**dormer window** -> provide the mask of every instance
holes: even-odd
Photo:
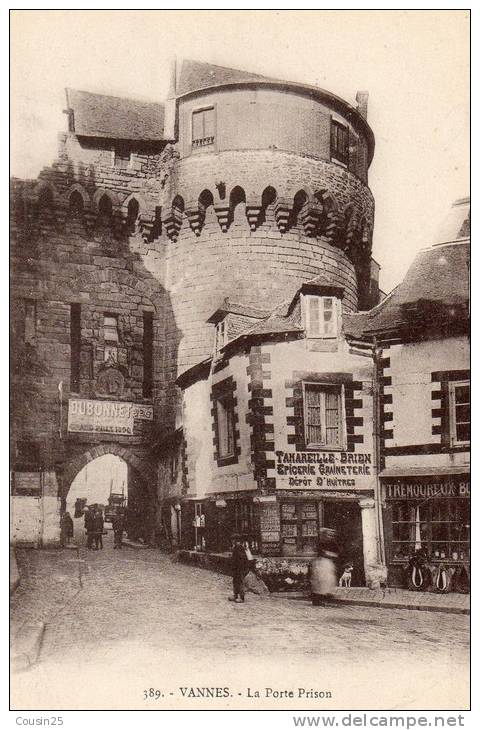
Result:
[[[224,345],[228,342],[228,331],[227,320],[226,318],[217,323],[215,330],[215,341],[214,352],[215,356],[219,355],[220,351]]]
[[[215,111],[214,107],[207,108],[192,112],[192,150],[214,145],[215,138]]]
[[[303,297],[304,311],[304,319],[307,337],[312,338],[336,338],[338,330],[338,298],[331,296],[323,296],[307,295]]]

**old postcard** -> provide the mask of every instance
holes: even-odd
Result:
[[[414,710],[463,711],[470,706],[470,375],[469,10],[223,10],[16,10],[11,12],[11,470],[10,475],[11,705],[14,710],[301,710],[306,712]]]

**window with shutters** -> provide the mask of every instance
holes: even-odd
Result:
[[[349,128],[334,120],[331,120],[331,158],[348,166],[349,158]]]
[[[470,411],[470,385],[469,381],[459,381],[449,383],[450,417],[450,433],[451,445],[460,445],[470,443],[470,422],[471,418]]]
[[[315,448],[342,449],[344,442],[344,401],[343,386],[337,385],[310,383],[304,383],[304,407],[305,443],[308,448]]]
[[[304,309],[305,309],[304,315],[307,337],[312,338],[336,338],[338,329],[338,299],[330,296],[320,296],[308,295],[303,298]]]
[[[212,146],[215,141],[215,111],[214,107],[204,109],[195,111],[192,114],[192,149],[197,149]]]

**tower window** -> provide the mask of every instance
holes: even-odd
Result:
[[[306,295],[303,300],[304,306],[304,318],[306,329],[307,337],[312,338],[336,338],[338,329],[338,300],[334,297],[325,297],[310,295]]]
[[[126,169],[129,167],[131,160],[131,152],[130,148],[124,145],[120,145],[114,148],[114,167],[121,169]]]
[[[349,156],[349,128],[336,121],[332,120],[331,125],[331,158],[332,158],[348,166]]]
[[[192,112],[192,149],[213,145],[215,140],[215,111],[213,107]]]

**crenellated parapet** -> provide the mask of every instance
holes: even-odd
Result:
[[[312,192],[307,187],[289,195],[279,194],[273,185],[269,185],[261,192],[245,190],[236,184],[230,191],[221,195],[217,189],[201,191],[197,199],[186,200],[181,194],[176,194],[174,198],[163,207],[161,215],[162,228],[167,238],[175,244],[181,235],[184,220],[197,238],[201,239],[209,208],[213,212],[220,232],[227,237],[236,215],[237,206],[241,206],[245,212],[245,234],[273,230],[280,235],[292,232],[316,240],[321,240],[344,251],[353,263],[370,256],[372,228],[367,216],[352,203],[341,207],[333,194],[324,189]]]

